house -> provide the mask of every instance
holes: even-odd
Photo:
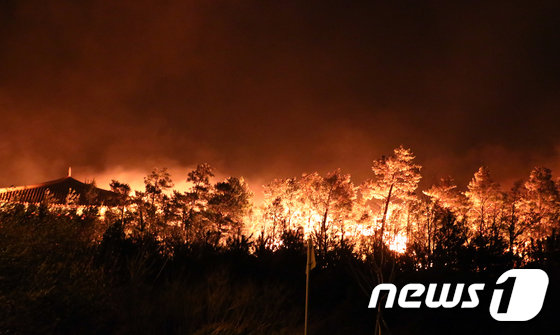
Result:
[[[66,204],[71,203],[77,205],[112,206],[118,205],[123,195],[110,191],[98,188],[92,184],[79,181],[71,176],[71,168],[66,177],[38,184],[4,188],[0,188],[0,202],[39,203],[47,200],[51,203],[56,204]]]

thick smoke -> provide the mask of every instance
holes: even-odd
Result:
[[[540,164],[558,169],[558,90],[560,86],[558,3],[531,6],[486,4],[482,9],[454,2],[435,7],[427,2],[405,5],[328,3],[322,1],[240,2],[176,1],[159,2],[139,1],[111,2],[90,0],[53,2],[37,1],[3,1],[0,5],[0,100],[2,139],[0,143],[0,185],[34,183],[63,176],[71,164],[78,178],[106,178],[109,173],[127,171],[135,175],[157,166],[184,169],[207,161],[224,174],[243,175],[259,183],[275,177],[284,177],[317,170],[323,172],[339,167],[355,176],[357,180],[369,177],[371,161],[400,144],[412,147],[423,169],[427,185],[443,175],[453,175],[463,186],[480,164],[488,164],[496,177],[506,184],[527,176],[532,166]]]

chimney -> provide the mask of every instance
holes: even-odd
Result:
[[[71,177],[72,172],[71,165],[68,169],[68,177]]]

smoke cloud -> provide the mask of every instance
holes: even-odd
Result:
[[[26,184],[62,177],[70,164],[78,178],[105,180],[112,172],[117,178],[135,180],[157,165],[171,168],[177,181],[185,179],[188,168],[207,161],[223,175],[242,175],[258,185],[276,177],[285,177],[316,170],[323,172],[340,167],[359,181],[371,175],[371,162],[401,144],[412,148],[423,166],[424,184],[430,184],[442,176],[452,175],[464,186],[481,163],[489,166],[497,179],[506,184],[527,176],[534,164],[559,169],[560,58],[558,1],[529,6],[525,3],[484,4],[478,8],[469,3],[356,4],[318,1],[242,1],[122,1],[87,1],[3,1],[0,5],[0,106],[2,135],[0,143],[0,186]]]

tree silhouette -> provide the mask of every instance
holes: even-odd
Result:
[[[421,166],[413,163],[415,157],[410,149],[406,149],[401,146],[395,149],[393,155],[386,157],[384,156],[380,159],[373,162],[372,170],[374,174],[374,178],[364,184],[362,191],[366,199],[370,199],[375,198],[383,201],[383,212],[381,220],[381,227],[378,234],[378,241],[383,244],[383,239],[388,210],[392,201],[407,201],[412,199],[415,191],[421,178],[420,172]]]
[[[482,165],[474,175],[474,177],[468,185],[468,189],[465,193],[469,203],[468,215],[473,228],[477,233],[484,234],[486,233],[488,221],[495,222],[499,207],[500,207],[500,195],[497,182],[496,184],[492,179],[488,168]]]

